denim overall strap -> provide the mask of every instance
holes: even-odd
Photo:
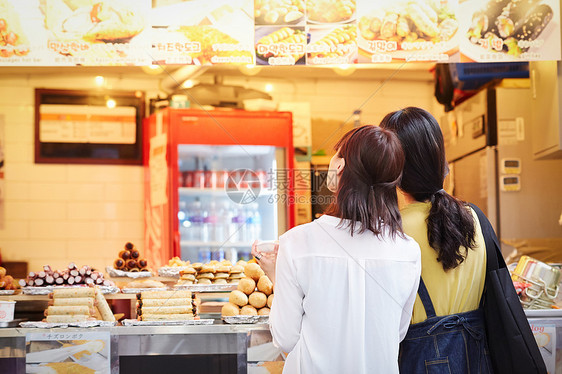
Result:
[[[429,294],[424,282],[422,278],[420,276],[420,281],[418,290],[418,294],[424,307],[426,314],[428,319],[436,316],[435,310]]]

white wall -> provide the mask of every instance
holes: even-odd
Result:
[[[112,262],[127,241],[132,241],[143,251],[143,172],[140,166],[34,164],[34,88],[96,89],[92,77],[34,75],[0,79],[0,116],[4,116],[5,130],[5,180],[4,221],[0,231],[0,248],[3,261],[29,261],[29,270],[38,270],[44,263],[60,269],[72,261],[79,265],[87,264],[103,269]],[[277,79],[240,77],[225,77],[224,83],[241,85],[262,90],[266,83],[274,83],[272,95],[278,101],[307,101],[311,103],[312,117],[346,121],[354,110],[362,106],[364,123],[378,123],[386,113],[404,106],[415,105],[431,110],[434,105],[432,84],[427,81],[412,82],[392,80],[383,85],[381,80],[361,80]],[[109,85],[120,90],[143,90],[152,98],[158,91],[158,80],[129,79],[125,76],[110,78]]]

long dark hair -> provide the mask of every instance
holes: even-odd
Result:
[[[336,196],[336,201],[327,209],[326,214],[348,220],[351,236],[356,231],[362,233],[368,230],[379,236],[383,234],[383,230],[392,237],[403,236],[400,213],[398,207],[396,188],[401,176],[404,163],[404,153],[397,137],[393,132],[374,126],[366,125],[350,131],[339,140],[335,147],[339,156],[345,160],[345,165],[338,181]]]
[[[409,107],[387,114],[379,126],[396,132],[402,144],[406,159],[402,178],[399,187],[408,194],[412,195],[414,199],[421,202],[430,201],[431,207],[427,221],[428,240],[430,246],[438,252],[438,259],[442,264],[444,271],[455,268],[463,262],[466,257],[468,250],[474,248],[475,244],[474,238],[475,234],[474,219],[466,203],[446,193],[443,189],[444,179],[448,172],[448,166],[446,161],[443,136],[436,119],[429,113],[421,108]]]

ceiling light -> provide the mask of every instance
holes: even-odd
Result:
[[[193,80],[189,79],[189,80],[184,81],[181,85],[182,88],[186,88],[187,89],[192,88],[195,84]]]
[[[273,84],[269,83],[268,82],[265,86],[265,92],[269,92],[268,93],[273,91],[274,89]]]
[[[104,84],[105,80],[106,79],[102,76],[96,76],[95,78],[95,82],[97,86],[102,86]]]
[[[141,66],[141,68],[144,72],[148,74],[153,75],[161,74],[164,70],[164,68],[160,65],[148,65],[144,66]]]
[[[341,76],[349,76],[353,74],[357,68],[353,65],[349,64],[342,64],[334,67],[333,69],[335,73]]]
[[[254,64],[248,64],[246,65],[239,65],[238,67],[241,73],[248,76],[253,76],[258,74],[262,70],[262,66],[257,66]]]
[[[109,108],[114,108],[116,107],[116,103],[115,100],[111,99],[108,99],[106,102],[106,106]]]

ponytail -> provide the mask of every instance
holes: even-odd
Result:
[[[429,245],[437,251],[438,255],[437,259],[442,265],[445,271],[456,268],[464,261],[467,255],[468,249],[473,249],[475,245],[475,223],[470,209],[466,203],[451,196],[444,191],[440,190],[432,195],[431,200],[431,206],[427,221],[427,228]]]

